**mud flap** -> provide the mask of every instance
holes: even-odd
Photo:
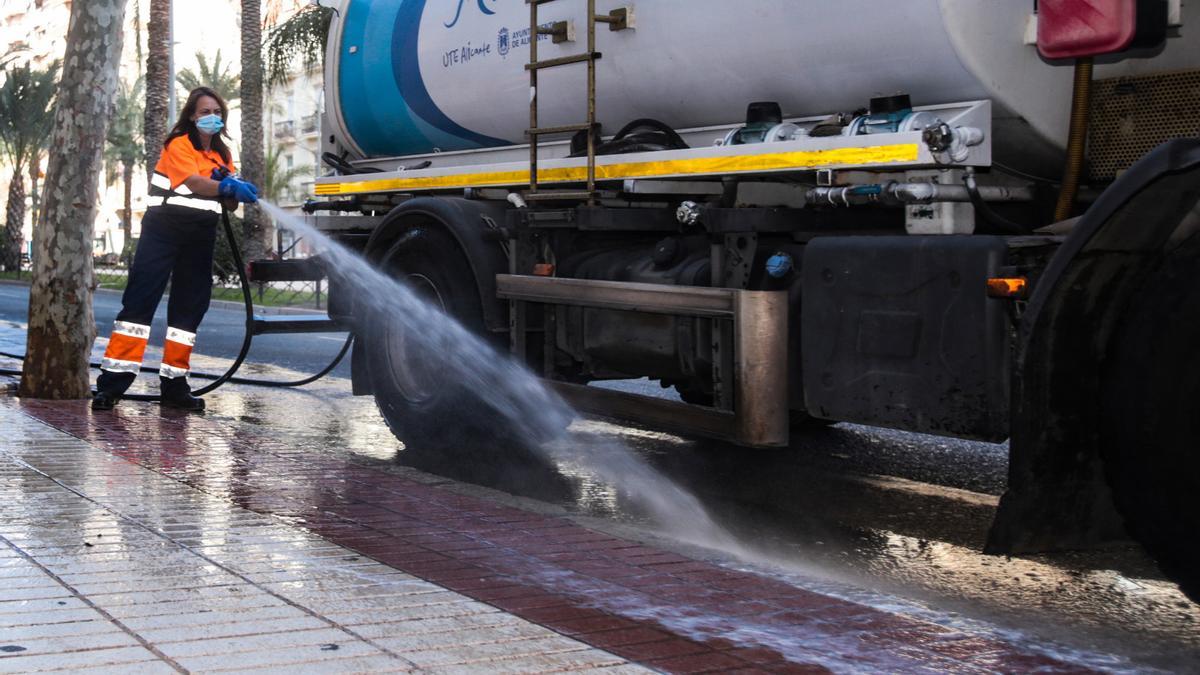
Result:
[[[1200,182],[1200,139],[1181,139],[1161,145],[1120,177],[1085,214],[1042,274],[1022,321],[1014,369],[1009,480],[984,552],[1003,554],[1090,547],[1126,537],[1106,481],[1100,452],[1101,368],[1121,316],[1168,243],[1178,236],[1195,201],[1186,188]]]

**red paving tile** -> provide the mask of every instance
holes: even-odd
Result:
[[[436,485],[363,464],[325,449],[323,439],[284,441],[255,428],[230,426],[228,420],[160,414],[155,407],[122,406],[114,415],[91,416],[84,403],[20,402],[23,412],[131,461],[263,513],[305,519],[300,524],[332,542],[590,644],[666,672],[824,673],[823,663],[888,671],[908,666],[952,670],[975,667],[1005,671],[1071,668],[1067,663],[1025,652],[996,640],[952,633],[929,623],[793,587],[778,580],[730,570],[586,529],[562,517],[541,515],[454,491],[439,480]],[[722,624],[773,633],[782,643],[800,636],[823,646],[811,653],[798,645],[787,659],[776,647],[720,639]],[[716,617],[702,639],[671,625]],[[246,468],[226,471],[219,482],[206,476],[212,464],[228,467],[233,457]]]
[[[709,651],[701,653],[696,653],[649,661],[648,665],[668,672],[677,673],[729,672],[745,666],[745,663],[728,655]]]

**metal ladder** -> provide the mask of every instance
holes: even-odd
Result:
[[[544,200],[586,200],[589,206],[596,202],[595,172],[596,153],[595,140],[596,118],[596,61],[602,57],[596,48],[596,24],[607,23],[612,31],[628,28],[628,10],[624,8],[617,9],[605,15],[596,15],[595,0],[587,0],[587,49],[584,53],[539,61],[538,56],[538,36],[551,35],[555,44],[569,40],[567,21],[558,22],[548,27],[540,26],[538,15],[538,6],[555,0],[525,0],[530,6],[530,61],[526,66],[530,79],[531,96],[530,107],[530,126],[527,130],[530,140],[530,180],[526,199],[531,201]],[[587,63],[587,119],[585,123],[551,127],[538,127],[539,98],[538,87],[539,72],[544,69],[583,62]],[[587,135],[587,178],[585,191],[567,191],[539,192],[538,175],[538,150],[540,136],[585,131]]]

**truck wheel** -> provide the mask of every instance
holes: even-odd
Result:
[[[407,445],[425,448],[440,448],[491,440],[497,436],[491,422],[495,417],[475,394],[445,373],[446,351],[431,346],[427,340],[414,339],[422,327],[416,327],[394,317],[371,316],[366,331],[366,344],[370,361],[370,377],[377,406],[392,432]],[[408,230],[384,257],[381,264],[388,273],[405,284],[419,297],[457,321],[470,332],[487,342],[480,300],[469,263],[452,236],[439,228],[419,226]],[[452,353],[449,358],[463,358]]]
[[[1120,329],[1103,384],[1104,403],[1101,447],[1114,499],[1130,531],[1156,559],[1164,573],[1175,581],[1192,600],[1200,602],[1200,418],[1197,414],[1197,403],[1200,399],[1200,286],[1195,281],[1200,270],[1200,235],[1192,236],[1189,255],[1180,250],[1158,267],[1158,272],[1136,295]]]

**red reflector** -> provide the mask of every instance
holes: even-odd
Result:
[[[989,296],[999,298],[1016,298],[1018,299],[1026,297],[1028,288],[1027,280],[1022,277],[1016,277],[1012,278],[989,278],[987,281],[987,292]]]
[[[1135,36],[1136,26],[1137,0],[1041,0],[1038,4],[1038,50],[1047,59],[1076,58],[1118,52],[1128,48]]]
[[[540,263],[534,265],[533,271],[533,275],[537,276],[550,277],[554,276],[555,272],[555,268],[554,264]]]

